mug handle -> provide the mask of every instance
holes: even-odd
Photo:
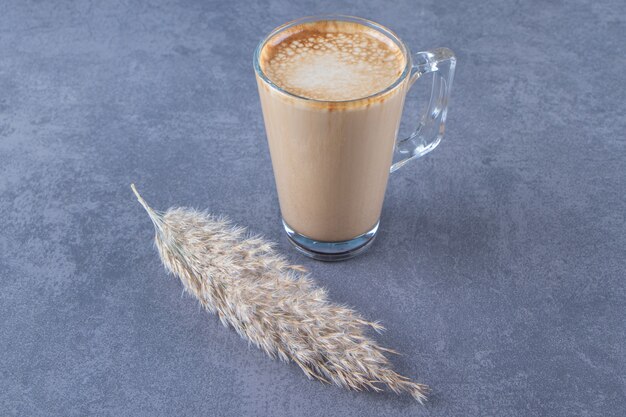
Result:
[[[389,172],[394,172],[408,162],[425,155],[436,148],[444,134],[448,103],[455,70],[456,58],[453,52],[447,48],[439,48],[429,51],[415,53],[412,57],[412,68],[408,88],[411,88],[415,81],[423,75],[429,73],[433,73],[433,80],[430,100],[426,113],[421,116],[420,121],[416,129],[411,135],[396,142],[396,155]]]

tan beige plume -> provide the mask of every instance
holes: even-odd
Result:
[[[258,236],[250,236],[244,228],[235,226],[228,220],[191,209],[173,208],[164,212],[154,211],[131,185],[133,191],[154,224],[156,246],[165,267],[180,278],[185,288],[198,299],[203,307],[216,314],[225,326],[231,326],[243,337],[273,357],[295,362],[309,378],[331,383],[350,389],[380,391],[384,385],[396,393],[408,393],[421,403],[426,399],[427,386],[413,382],[392,370],[384,353],[394,351],[382,347],[365,335],[364,329],[369,326],[378,331],[382,330],[381,324],[367,321],[352,309],[329,302],[325,290],[315,286],[303,267],[291,265],[273,249],[272,244]]]

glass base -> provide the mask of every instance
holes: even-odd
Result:
[[[362,253],[370,247],[374,240],[379,226],[378,222],[371,230],[350,240],[335,242],[326,242],[313,240],[300,234],[295,231],[283,220],[283,226],[292,245],[301,253],[316,260],[327,261],[340,261],[349,259]]]

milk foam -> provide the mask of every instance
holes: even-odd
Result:
[[[266,45],[264,54],[263,70],[271,81],[286,91],[301,96],[318,100],[337,101],[363,98],[384,90],[396,81],[404,70],[405,59],[400,48],[388,39],[382,39],[382,35],[365,26],[345,22],[334,22],[323,29],[318,26],[304,24],[290,36],[286,36],[275,43]]]

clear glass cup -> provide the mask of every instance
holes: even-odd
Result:
[[[441,48],[411,54],[405,43],[390,30],[369,20],[349,16],[329,15],[302,18],[278,27],[260,42],[254,54],[254,65],[285,231],[291,243],[302,253],[315,259],[327,261],[345,260],[361,253],[371,245],[376,235],[389,173],[430,152],[438,145],[444,134],[447,109],[454,74],[456,59],[451,49]],[[338,21],[358,24],[375,31],[400,49],[406,63],[403,71],[392,85],[370,96],[353,100],[331,101],[317,100],[300,96],[281,88],[272,81],[263,70],[264,49],[268,42],[279,42],[284,32],[303,24],[314,24],[321,21]],[[432,72],[432,87],[429,103],[414,132],[406,138],[397,138],[405,97],[414,82],[423,75]]]

